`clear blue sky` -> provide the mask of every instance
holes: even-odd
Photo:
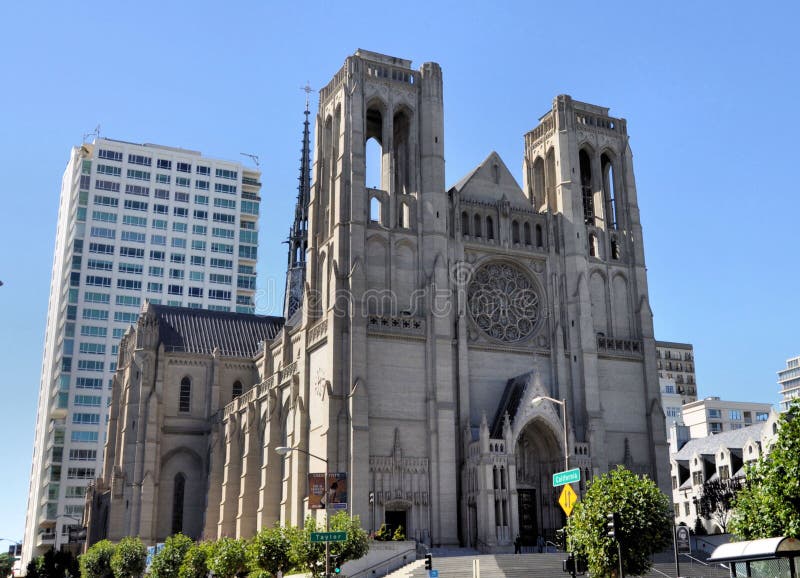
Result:
[[[104,137],[192,148],[211,156],[242,160],[240,152],[258,154],[264,171],[259,278],[261,288],[282,286],[285,260],[284,245],[296,192],[305,82],[322,87],[358,47],[424,62],[439,61],[444,71],[447,181],[451,185],[496,149],[521,182],[523,138],[560,93],[611,108],[611,114],[629,119],[657,338],[690,342],[695,345],[699,395],[776,403],[776,372],[788,357],[798,354],[798,186],[792,176],[796,163],[800,92],[798,85],[797,9],[795,2],[467,2],[281,2],[260,1],[50,2],[3,2],[0,8],[0,158],[3,165],[0,197],[0,382],[4,402],[0,411],[0,456],[5,474],[0,497],[0,537],[20,539],[23,530],[60,181],[71,148],[99,123]],[[260,302],[260,313],[279,313],[280,293]]]

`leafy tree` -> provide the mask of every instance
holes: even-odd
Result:
[[[74,556],[69,552],[57,551],[50,549],[45,554],[30,561],[26,568],[26,575],[31,578],[73,578],[79,576],[79,569],[78,562]]]
[[[731,531],[746,540],[782,536],[798,538],[800,534],[800,402],[795,401],[779,419],[779,428],[776,441],[770,453],[762,457],[747,468],[745,486],[737,495],[734,504],[734,514],[730,524]]]
[[[651,555],[664,549],[672,540],[672,507],[670,501],[648,477],[636,475],[620,465],[615,470],[592,480],[582,501],[578,502],[568,522],[568,541],[571,551],[587,560],[589,570],[592,576],[616,576],[619,569],[617,539],[621,546],[623,573],[627,575],[644,575],[652,566]],[[619,513],[619,525],[616,529],[616,539],[607,536],[606,524],[608,513]]]
[[[317,531],[316,519],[310,516],[306,518],[304,528],[286,528],[291,543],[290,554],[293,563],[300,568],[308,572],[315,578],[323,574],[325,567],[325,543],[311,543],[310,534]],[[340,512],[330,517],[329,526],[330,531],[344,531],[347,535],[346,542],[330,542],[329,549],[330,554],[337,557],[338,563],[343,564],[347,561],[362,558],[368,551],[369,547],[367,532],[361,528],[359,517],[355,516],[350,518],[346,512]]]
[[[213,548],[213,554],[208,557],[208,568],[217,576],[224,578],[231,578],[246,570],[246,556],[245,541],[224,537],[217,541]]]
[[[2,553],[4,554],[0,554],[0,577],[4,578],[10,574],[13,568],[14,561],[15,561],[14,557],[6,553]]]
[[[214,550],[214,543],[209,542],[193,543],[185,554],[178,574],[179,578],[206,578],[209,572],[208,561]]]
[[[83,578],[113,578],[113,572],[111,568],[111,559],[115,550],[115,545],[111,542],[107,540],[101,540],[90,547],[84,554],[79,557],[81,576]]]
[[[167,537],[163,548],[159,552],[154,555],[149,571],[149,578],[178,578],[181,565],[187,552],[194,543],[192,539],[180,533]]]
[[[718,479],[708,480],[703,484],[698,501],[699,513],[703,518],[714,521],[719,526],[723,533],[727,533],[727,528],[733,513],[733,504],[737,493],[742,487],[742,478],[729,478],[724,480]]]
[[[124,538],[117,544],[114,552],[111,558],[110,563],[115,578],[137,578],[143,575],[146,567],[147,549],[139,538],[129,536]]]
[[[277,524],[273,527],[261,530],[250,542],[247,547],[247,562],[251,572],[251,577],[254,574],[268,576],[276,576],[279,572],[286,573],[292,566],[290,555],[291,544],[289,534],[285,528]]]

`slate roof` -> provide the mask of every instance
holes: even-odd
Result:
[[[253,357],[259,350],[259,342],[272,340],[280,331],[284,324],[284,319],[280,317],[214,311],[157,305],[148,302],[145,311],[155,315],[159,328],[159,336],[167,351],[177,351],[210,354],[218,347],[223,355],[235,357]]]
[[[697,438],[689,440],[679,451],[672,455],[672,459],[678,461],[690,459],[695,453],[702,454],[716,454],[720,449],[727,448],[742,448],[751,440],[759,441],[764,425],[764,421],[751,426],[707,436],[702,438]]]

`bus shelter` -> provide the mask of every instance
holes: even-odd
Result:
[[[729,543],[718,546],[707,561],[711,563],[728,563],[731,577],[778,578],[798,578],[800,571],[800,540],[787,537],[777,537],[765,539]]]

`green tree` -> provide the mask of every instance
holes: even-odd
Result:
[[[798,538],[800,534],[800,402],[795,401],[779,419],[777,438],[769,454],[762,457],[753,464],[747,467],[745,486],[736,496],[734,504],[734,514],[730,524],[730,530],[744,540],[784,536]]]
[[[15,561],[14,557],[6,553],[2,553],[4,554],[0,554],[0,577],[4,578],[10,574],[13,568],[14,561]]]
[[[114,552],[111,558],[110,563],[115,578],[139,578],[144,572],[146,567],[147,549],[139,538],[129,536],[124,538],[117,544]]]
[[[113,572],[111,568],[111,559],[115,550],[114,544],[107,540],[101,540],[90,547],[84,554],[79,557],[81,578],[113,578]]]
[[[80,572],[78,562],[74,556],[69,552],[57,551],[50,549],[45,554],[30,561],[26,568],[26,576],[33,578],[74,578],[78,576]]]
[[[286,573],[292,566],[290,555],[291,544],[289,534],[284,527],[276,524],[274,527],[261,530],[250,542],[247,547],[247,562],[252,574],[268,576],[276,576],[279,572]]]
[[[291,543],[290,554],[293,563],[298,567],[312,574],[315,578],[324,574],[325,564],[325,543],[312,543],[310,539],[310,533],[318,531],[315,518],[308,516],[303,528],[286,528]],[[343,511],[331,516],[329,526],[330,531],[346,531],[347,537],[344,542],[332,542],[329,546],[329,553],[337,558],[339,564],[363,557],[369,550],[368,536],[366,531],[361,528],[359,516],[351,517]]]
[[[179,578],[206,578],[209,572],[208,561],[210,555],[213,555],[214,543],[210,542],[201,542],[192,544],[185,554],[178,574]]]
[[[246,545],[244,541],[226,537],[217,541],[213,548],[213,552],[208,558],[208,568],[217,576],[224,578],[231,578],[246,570]]]
[[[652,567],[651,554],[662,550],[671,543],[672,509],[670,501],[648,477],[636,475],[620,465],[615,470],[596,478],[590,482],[585,496],[576,506],[568,522],[568,545],[575,554],[586,559],[591,576],[616,576],[619,570],[618,539],[621,546],[623,571],[625,575],[643,575]],[[607,536],[606,524],[609,513],[618,513],[620,526],[616,528],[616,539]]]
[[[703,518],[714,521],[725,534],[733,514],[733,504],[737,493],[742,487],[742,477],[735,478],[706,480],[702,487],[698,502],[700,514]]]
[[[194,543],[192,539],[180,533],[167,537],[163,548],[159,552],[154,555],[148,574],[150,578],[178,578],[181,565],[187,552]]]

